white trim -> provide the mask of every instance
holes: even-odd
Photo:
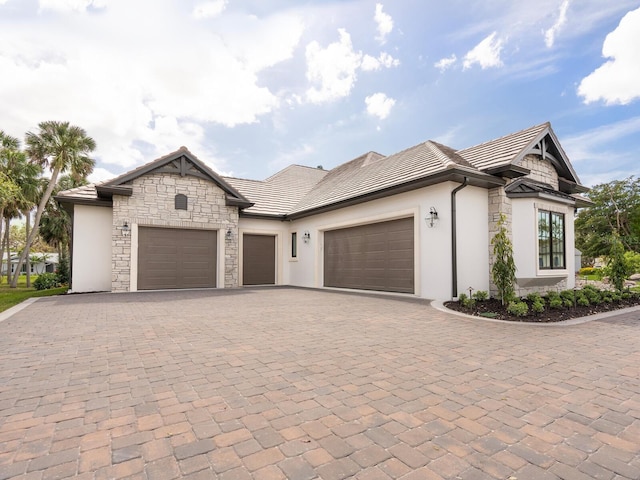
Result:
[[[129,226],[131,227],[130,238],[131,245],[130,250],[130,284],[129,291],[134,292],[138,291],[138,260],[139,242],[139,238],[138,223],[133,223]]]

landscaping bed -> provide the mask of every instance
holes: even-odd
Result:
[[[461,300],[445,302],[445,306],[452,310],[471,315],[508,321],[542,323],[557,322],[640,305],[640,294],[633,292],[625,292],[621,294],[591,287],[581,290],[574,291],[570,290],[559,293],[551,292],[551,298],[561,298],[563,305],[559,306],[557,300],[554,306],[550,306],[550,299],[548,295],[538,296],[538,305],[542,304],[543,308],[538,307],[538,312],[534,312],[533,303],[537,300],[529,298],[523,298],[518,300],[527,305],[527,313],[523,315],[521,311],[519,316],[510,312],[507,305],[503,305],[499,299],[492,298],[484,300],[474,300],[470,302],[461,294]],[[586,306],[587,301],[581,300],[582,305],[577,303],[580,298],[591,298]]]

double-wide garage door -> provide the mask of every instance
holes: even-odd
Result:
[[[161,289],[202,288],[216,287],[216,279],[217,231],[211,230],[199,230],[146,227],[140,227],[138,231],[138,290]]]
[[[414,222],[413,217],[324,232],[324,286],[332,287],[410,293],[414,293]]]

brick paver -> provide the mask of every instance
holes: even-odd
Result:
[[[443,478],[480,479],[640,479],[640,310],[577,325],[551,326],[513,324],[472,320],[437,311],[424,302],[389,297],[287,288],[79,295],[41,299],[0,323],[0,478],[155,479],[189,478],[250,479],[432,479]]]

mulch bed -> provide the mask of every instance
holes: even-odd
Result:
[[[507,308],[501,304],[500,300],[495,299],[491,299],[484,301],[477,301],[473,309],[464,308],[459,302],[448,301],[443,304],[448,308],[466,314],[509,321],[541,323],[557,322],[596,314],[640,305],[640,295],[635,295],[631,298],[609,303],[603,303],[599,305],[579,306],[568,308],[564,307],[555,309],[551,309],[547,305],[544,312],[539,314],[530,313],[526,316],[522,317],[513,316],[507,312]]]

